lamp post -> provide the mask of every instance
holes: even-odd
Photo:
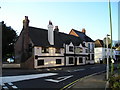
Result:
[[[108,48],[108,36],[111,36],[107,34],[106,39],[107,53],[106,51],[107,61],[106,73],[107,71],[106,76],[107,81],[109,78],[109,61]]]
[[[110,25],[110,29],[111,41],[111,52],[110,53],[111,57],[111,61],[112,61],[112,57],[113,59],[112,54],[112,23],[111,10],[111,5],[110,0],[108,0],[109,6],[109,15]],[[113,63],[111,63],[111,74],[113,74],[113,72],[114,68]]]

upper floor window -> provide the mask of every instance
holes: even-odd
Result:
[[[82,53],[83,51],[84,50],[80,47],[75,47],[75,53]]]
[[[61,53],[60,50],[60,48],[56,48],[55,51],[55,53]]]
[[[49,53],[49,48],[45,47],[42,47],[42,53]]]
[[[73,46],[69,46],[69,52],[73,52]]]

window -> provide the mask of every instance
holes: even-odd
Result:
[[[92,60],[94,60],[94,54],[92,54]]]
[[[90,53],[88,56],[88,60],[90,60]]]
[[[49,48],[43,47],[42,48],[42,53],[49,53]]]
[[[56,59],[56,64],[61,64],[61,59]]]
[[[60,48],[56,48],[55,51],[55,53],[61,53],[60,50]]]
[[[73,57],[69,57],[69,64],[73,64]]]
[[[69,52],[73,52],[73,46],[69,46]]]
[[[83,63],[82,57],[79,57],[79,63]]]
[[[90,52],[90,43],[88,43],[88,52]]]
[[[79,47],[75,47],[75,53],[82,53],[83,51],[83,49]]]
[[[37,66],[44,65],[44,59],[40,60],[37,61]]]

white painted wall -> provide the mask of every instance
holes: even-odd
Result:
[[[64,65],[64,57],[40,57],[37,59],[34,58],[34,68],[47,67],[60,66]],[[41,50],[43,48],[39,47],[34,47],[34,57],[35,55],[42,56],[64,56],[64,49],[62,48],[60,49],[61,53],[60,54],[56,53],[55,52],[55,48],[50,47],[49,49],[49,53],[42,53]],[[44,65],[38,66],[37,65],[37,60],[41,60],[39,59],[44,59]],[[62,63],[60,64],[56,64],[56,59],[61,59],[62,61]]]
[[[102,60],[106,58],[107,56],[110,57],[111,57],[111,49],[109,47],[108,51],[108,55],[107,53],[106,55],[107,49],[102,47],[98,47],[94,49],[95,55],[95,63],[100,63],[100,59],[102,59]],[[115,54],[113,49],[112,56],[113,54],[113,58],[115,58]]]

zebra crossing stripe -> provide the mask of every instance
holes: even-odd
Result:
[[[19,87],[13,86],[12,87],[12,88],[17,89]]]
[[[10,82],[11,83],[7,83],[11,86],[14,84]]]
[[[5,87],[1,87],[4,88],[6,90],[9,88],[7,86],[3,86]]]

